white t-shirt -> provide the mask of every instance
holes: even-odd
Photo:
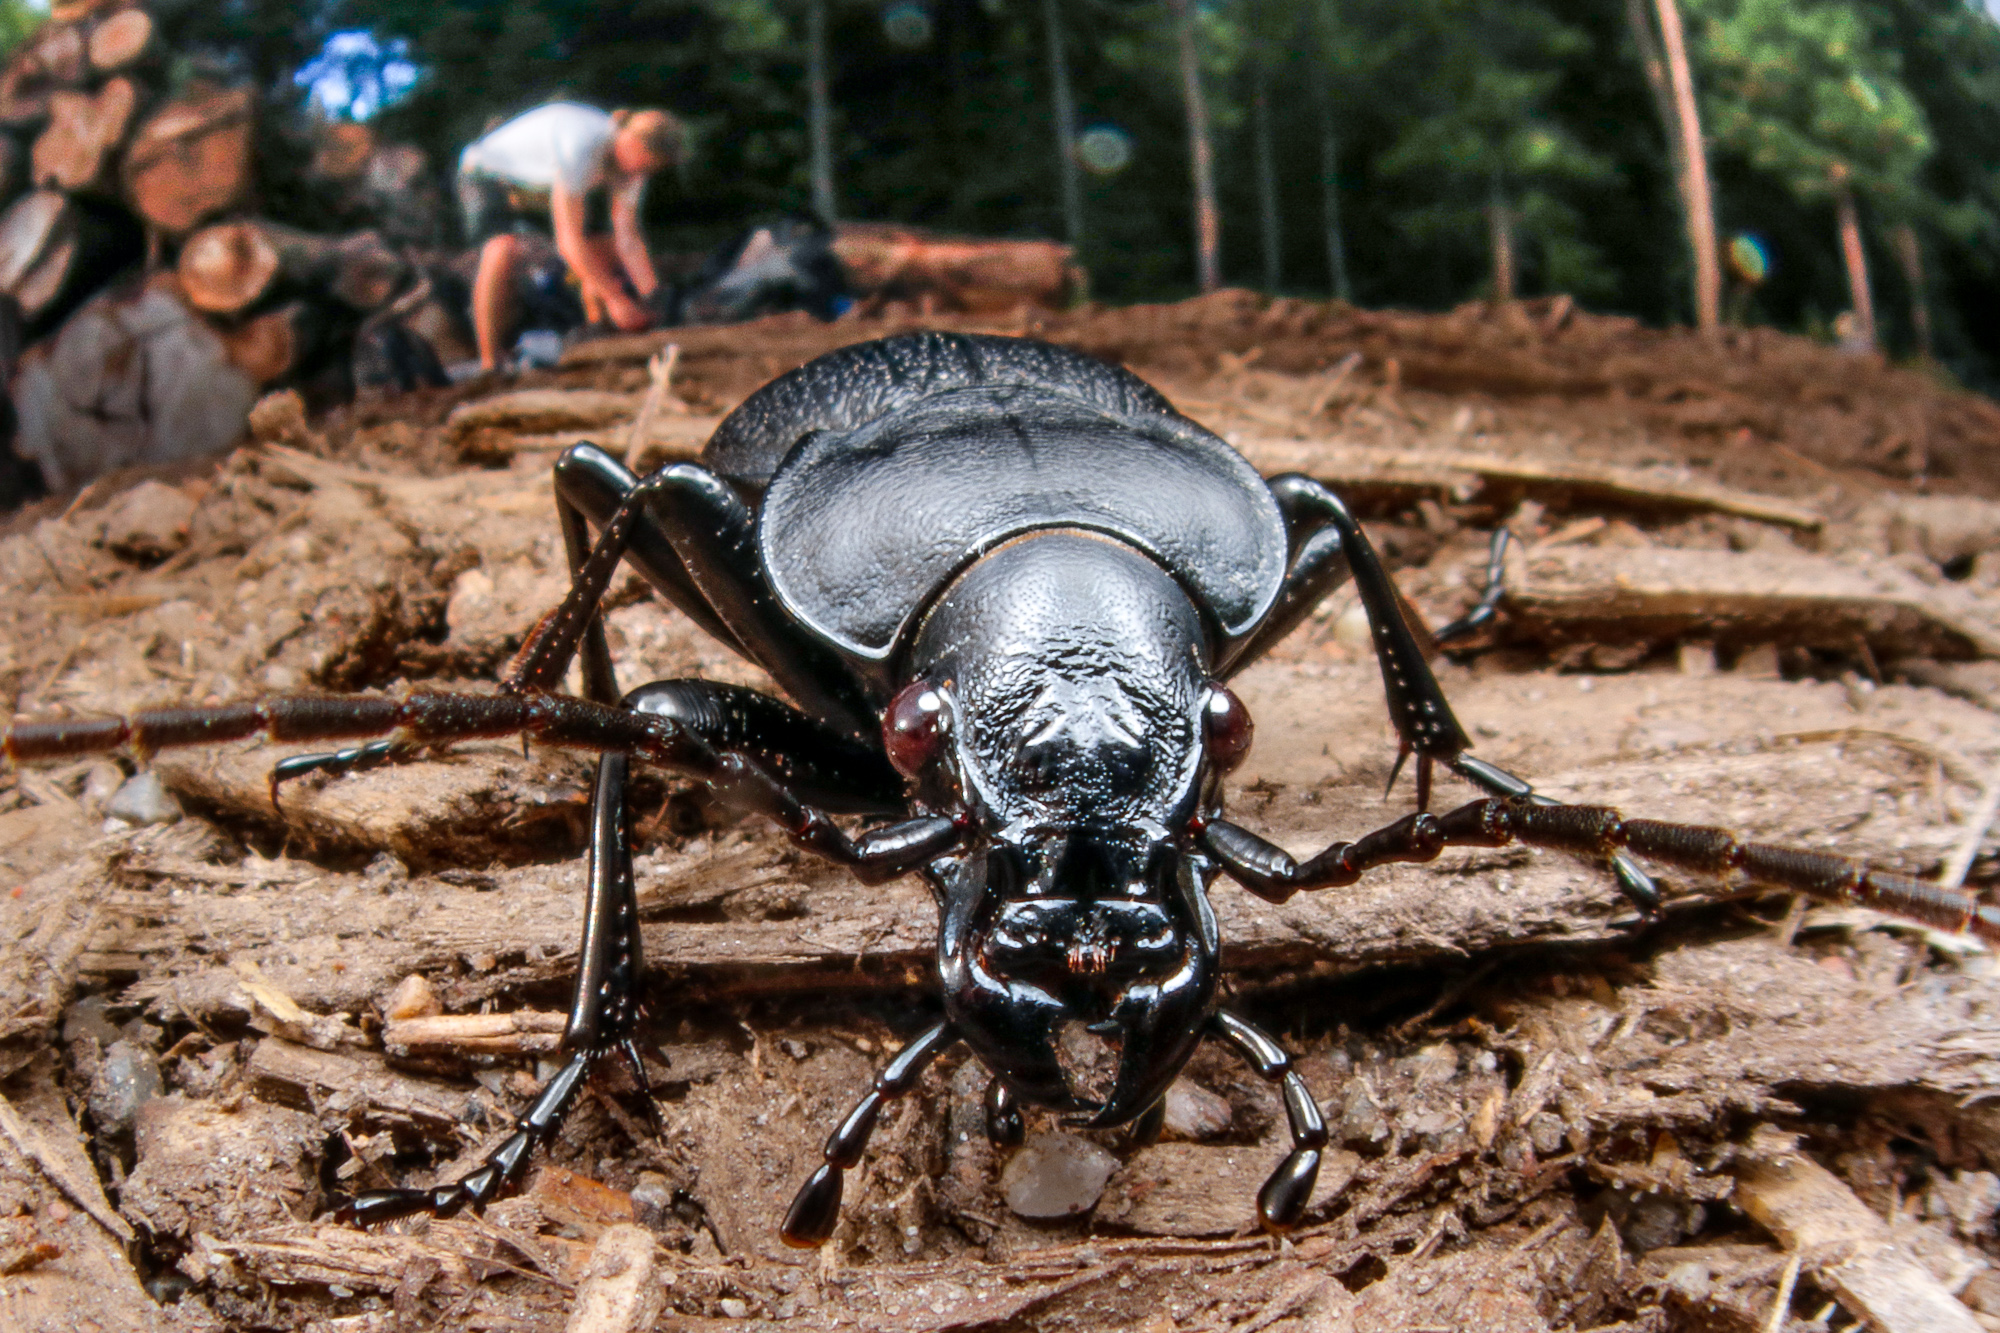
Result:
[[[528,111],[497,127],[462,151],[458,169],[461,175],[490,178],[529,192],[548,192],[559,180],[569,193],[579,196],[610,181],[619,195],[643,190],[644,176],[621,177],[611,162],[611,149],[618,130],[609,113],[577,103],[556,102]]]

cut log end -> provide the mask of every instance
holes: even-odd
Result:
[[[134,66],[150,53],[155,33],[153,17],[143,9],[135,7],[122,10],[101,20],[91,29],[86,45],[89,65],[100,74],[114,73]]]

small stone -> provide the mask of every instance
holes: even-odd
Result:
[[[1563,1121],[1557,1116],[1547,1112],[1541,1112],[1532,1117],[1526,1126],[1531,1141],[1537,1153],[1546,1158],[1560,1153],[1565,1141]]]
[[[733,1319],[747,1319],[751,1310],[747,1301],[737,1297],[726,1297],[719,1300],[720,1307],[725,1317]]]
[[[1112,1155],[1095,1144],[1074,1134],[1037,1134],[1007,1162],[1001,1181],[1003,1193],[1010,1210],[1023,1218],[1048,1220],[1078,1215],[1095,1206],[1118,1163]]]
[[[1165,1096],[1165,1133],[1170,1136],[1191,1141],[1200,1141],[1214,1138],[1227,1130],[1232,1118],[1232,1109],[1228,1101],[1207,1089],[1181,1080],[1170,1086]]]
[[[106,759],[92,765],[85,777],[79,797],[79,801],[87,815],[100,819],[104,817],[111,801],[128,777],[117,764]]]
[[[673,1215],[674,1191],[666,1176],[651,1171],[642,1173],[630,1193],[639,1222],[658,1231]]]
[[[89,1095],[89,1107],[99,1132],[122,1137],[131,1134],[141,1107],[163,1091],[163,1080],[156,1056],[150,1048],[121,1039],[111,1043],[92,1083]]]
[[[391,1021],[401,1021],[437,1015],[442,1012],[442,1008],[428,980],[421,974],[411,974],[403,979],[390,994],[384,1006],[385,1017]]]
[[[94,1038],[104,1047],[120,1039],[121,1033],[108,1016],[109,1002],[103,995],[93,995],[81,998],[67,1008],[64,1014],[62,1034],[64,1042],[74,1042],[86,1037]]]
[[[1373,647],[1373,632],[1365,606],[1357,600],[1345,608],[1339,615],[1335,623],[1333,634],[1335,641],[1350,652],[1358,654],[1372,653]]]
[[[108,507],[98,529],[98,544],[127,559],[151,565],[187,546],[190,524],[197,503],[178,488],[156,481],[145,481],[129,490]]]
[[[181,820],[183,812],[177,800],[154,772],[145,771],[124,782],[111,799],[107,811],[111,818],[136,826],[173,823]]]

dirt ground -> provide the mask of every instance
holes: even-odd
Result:
[[[646,1050],[663,1136],[618,1069],[593,1083],[521,1194],[473,1216],[356,1231],[323,1216],[337,1191],[456,1178],[508,1130],[553,1060],[580,918],[586,763],[502,742],[268,795],[269,746],[169,752],[151,764],[171,803],[123,755],[0,775],[0,1325],[13,1329],[813,1328],[1279,1332],[2000,1330],[2000,993],[1990,952],[1874,913],[1736,895],[1671,876],[1666,921],[1643,930],[1595,867],[1515,850],[1464,852],[1274,907],[1218,882],[1229,1003],[1286,1040],[1334,1136],[1306,1224],[1283,1241],[1256,1232],[1254,1193],[1287,1146],[1277,1094],[1225,1050],[1204,1048],[1177,1087],[1159,1145],[1032,1121],[1028,1146],[1001,1159],[982,1133],[983,1072],[957,1053],[886,1113],[823,1252],[786,1251],[776,1222],[873,1071],[932,1014],[933,910],[914,880],[868,891],[664,780],[643,786],[638,884],[651,977]],[[1353,497],[1419,613],[1440,625],[1474,600],[1496,526],[1516,537],[1501,628],[1437,668],[1480,753],[1561,796],[1940,873],[2000,779],[2000,409],[1929,376],[1760,331],[1708,344],[1543,302],[1435,316],[1377,314],[1224,294],[1197,303],[1005,322],[1127,363],[1268,471],[1305,469]],[[735,400],[819,351],[919,323],[910,315],[823,326],[787,318],[681,336],[671,389],[635,439],[655,338],[584,347],[563,370],[259,425],[265,442],[198,470],[110,479],[0,527],[0,680],[18,713],[99,713],[283,692],[490,683],[567,582],[547,468],[566,442],[591,437],[649,459],[691,455]],[[1239,682],[1258,740],[1232,785],[1232,816],[1302,852],[1383,824],[1409,808],[1409,781],[1382,795],[1395,750],[1353,599],[1339,594]],[[760,679],[628,576],[607,618],[620,678]],[[2000,859],[1974,833],[1969,882],[2000,879]],[[1075,1215],[1037,1219],[1030,1196],[1069,1191]]]

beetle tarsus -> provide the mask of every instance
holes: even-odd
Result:
[[[931,1063],[960,1039],[948,1023],[938,1023],[904,1046],[876,1076],[870,1090],[831,1133],[823,1149],[823,1163],[799,1190],[781,1227],[781,1239],[795,1248],[812,1248],[825,1243],[837,1223],[844,1172],[860,1162],[884,1105],[911,1092]]]

